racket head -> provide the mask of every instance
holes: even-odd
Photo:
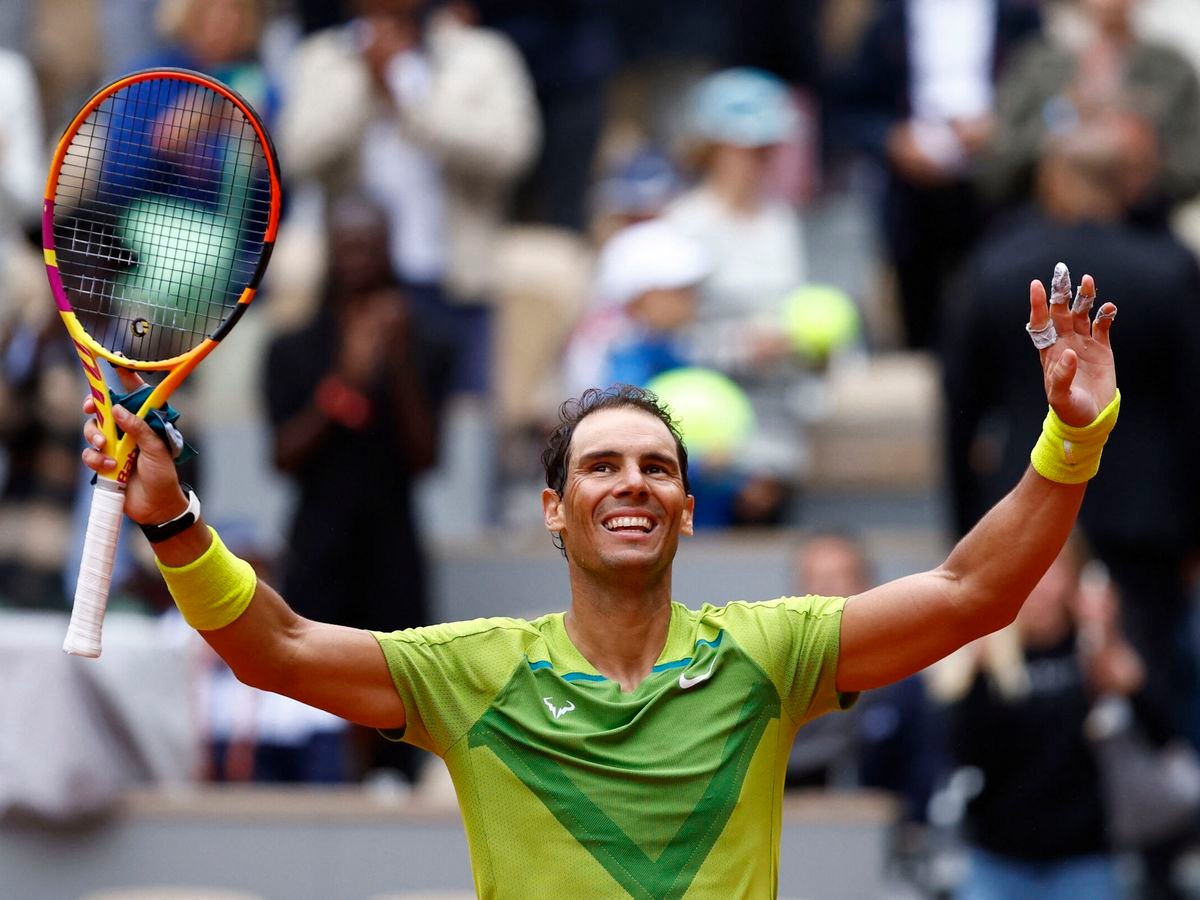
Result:
[[[192,70],[159,68],[134,72],[104,87],[88,100],[65,130],[51,162],[43,202],[43,246],[48,279],[61,316],[79,354],[97,409],[97,420],[118,460],[118,481],[129,472],[124,462],[130,448],[118,448],[101,361],[137,370],[169,371],[138,413],[158,405],[233,326],[253,299],[268,262],[278,226],[282,194],[277,153],[259,116],[244,98],[217,80]]]

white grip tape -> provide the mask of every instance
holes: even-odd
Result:
[[[92,658],[98,657],[101,652],[101,630],[109,593],[125,500],[124,486],[105,480],[99,480],[94,489],[71,617],[63,648],[67,653]]]

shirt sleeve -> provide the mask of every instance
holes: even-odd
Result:
[[[372,632],[383,650],[394,684],[405,708],[406,725],[402,732],[384,732],[387,737],[405,741],[441,756],[458,741],[487,709],[509,679],[515,667],[525,660],[528,646],[541,636],[527,623],[518,619],[492,618],[409,629],[389,633]]]
[[[841,621],[845,598],[808,596],[783,598],[759,603],[734,602],[725,607],[725,617],[732,636],[762,667],[779,692],[784,712],[796,727],[828,711],[848,709],[857,700],[858,694],[837,692],[836,687]]]

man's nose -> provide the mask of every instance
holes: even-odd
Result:
[[[648,484],[640,466],[635,463],[623,467],[615,489],[616,493],[623,495],[628,494],[643,494],[648,492]]]

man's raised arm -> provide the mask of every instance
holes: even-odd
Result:
[[[188,527],[153,544],[161,569],[183,615],[225,661],[241,681],[258,688],[279,693],[366,726],[394,729],[405,725],[405,708],[395,689],[381,648],[370,632],[312,621],[297,615],[272,588],[257,579],[249,565],[232,555],[198,515]],[[187,512],[189,500],[182,490],[170,452],[145,421],[117,405],[113,410],[118,426],[135,437],[139,450],[136,467],[127,489],[125,511],[136,523],[148,525],[171,522]],[[82,453],[85,464],[96,471],[111,469],[115,462],[104,453],[104,437],[91,419],[84,428],[89,448]],[[141,379],[121,370],[126,389],[135,389]],[[84,404],[84,413],[95,413],[90,397]]]
[[[1086,274],[1072,305],[1069,273],[1061,262],[1055,271],[1049,305],[1044,286],[1036,280],[1030,285],[1030,317],[1027,329],[1039,353],[1051,412],[1032,455],[1032,463],[1018,484],[958,544],[944,563],[934,570],[890,582],[850,599],[843,612],[837,682],[839,691],[861,691],[897,681],[946,656],[964,644],[1011,622],[1027,596],[1057,555],[1074,525],[1088,479],[1095,473],[1103,443],[1116,418],[1119,402],[1109,332],[1117,307],[1106,302],[1091,321],[1096,285]]]

